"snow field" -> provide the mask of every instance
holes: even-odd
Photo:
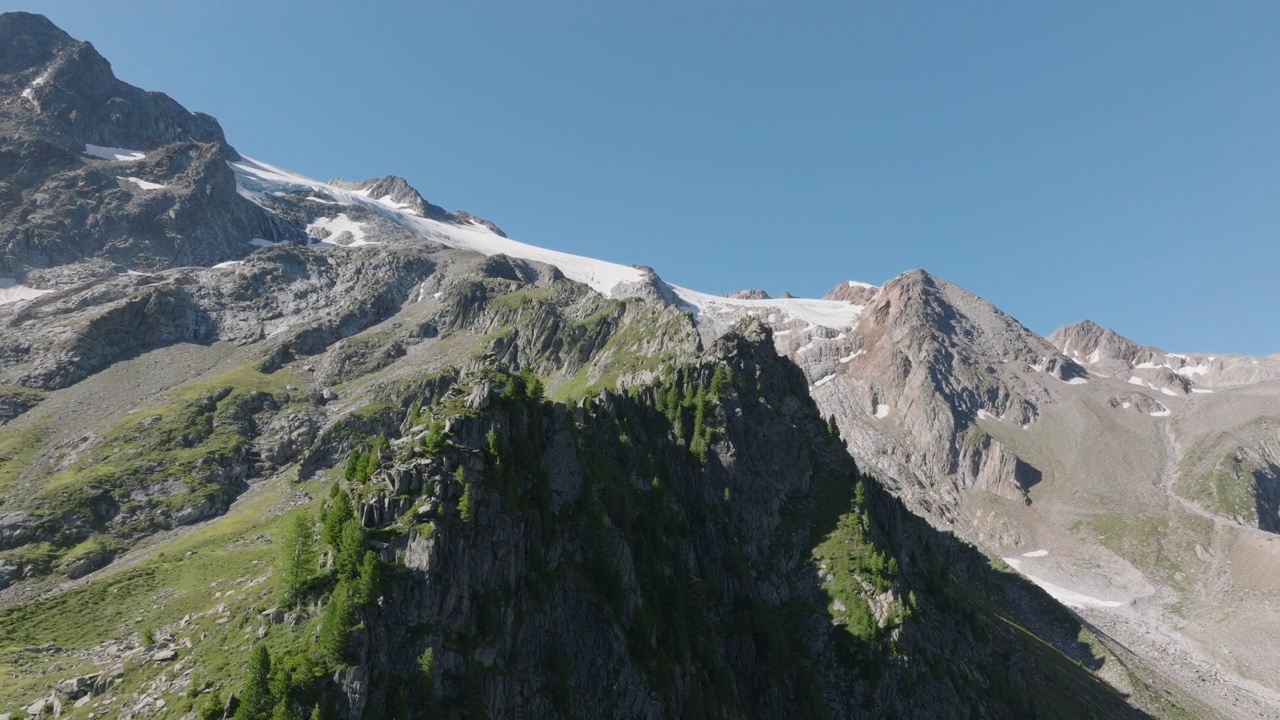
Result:
[[[361,207],[414,232],[424,239],[447,246],[489,255],[503,254],[512,257],[556,266],[568,278],[580,282],[609,297],[624,297],[648,281],[646,273],[638,268],[538,247],[500,236],[478,222],[456,225],[418,216],[407,210],[407,204],[393,202],[389,195],[378,199],[367,198],[367,192],[344,190],[250,158],[231,163],[241,195],[261,204],[269,193],[308,191],[306,199],[313,202]],[[862,307],[839,301],[793,298],[769,300],[732,299],[668,285],[678,298],[699,313],[722,316],[782,314],[820,326],[838,328],[851,326],[862,312]],[[344,213],[335,218],[316,220],[307,230],[323,229],[333,233],[350,232],[356,240],[351,245],[366,244],[362,226]]]

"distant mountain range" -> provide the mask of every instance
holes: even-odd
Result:
[[[984,299],[919,269],[877,286],[842,280],[823,299],[773,298],[756,289],[718,296],[668,284],[652,268],[611,263],[523,244],[486,219],[432,205],[401,177],[319,182],[237,153],[215,119],[116,80],[106,59],[37,14],[0,14],[0,639],[0,717],[51,712],[79,716],[256,717],[258,703],[283,717],[1280,717],[1280,357],[1166,353],[1084,321],[1042,338]],[[258,647],[269,649],[275,668],[256,685]]]

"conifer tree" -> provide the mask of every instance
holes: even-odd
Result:
[[[348,658],[349,636],[355,625],[355,617],[348,595],[349,591],[345,582],[340,580],[322,613],[319,637],[319,644],[327,656],[335,662],[345,662]]]
[[[271,716],[271,720],[302,720],[300,714],[294,710],[292,703],[286,698],[279,701],[275,706]]]
[[[470,522],[473,516],[474,511],[470,484],[465,481],[465,472],[462,466],[459,466],[455,472],[455,479],[463,485],[463,491],[461,496],[458,501],[458,509],[459,515],[463,522]]]
[[[347,520],[344,524],[338,540],[338,545],[334,563],[340,581],[347,580],[354,578],[358,572],[366,547],[366,539],[364,531],[358,520],[353,517]]]
[[[224,705],[221,694],[215,686],[210,692],[202,704],[197,714],[198,720],[217,720],[224,717]]]
[[[381,582],[381,563],[377,553],[371,550],[366,550],[362,559],[352,593],[352,601],[358,605],[368,605],[377,599]]]
[[[433,648],[428,646],[419,659],[419,667],[421,675],[421,696],[423,700],[423,710],[429,714],[437,712],[437,691],[436,668]]]
[[[270,659],[266,644],[258,643],[252,648],[247,677],[240,695],[240,702],[235,714],[235,720],[271,720],[274,701],[269,683],[270,669]]]
[[[445,450],[447,443],[445,436],[445,426],[443,420],[438,418],[431,421],[428,430],[423,440],[424,449],[428,456],[435,457],[439,456]]]
[[[280,550],[280,564],[281,570],[280,589],[288,605],[294,605],[300,600],[301,594],[314,573],[316,557],[311,519],[308,514],[302,513],[295,516],[289,526]]]
[[[337,548],[343,528],[348,520],[352,519],[354,515],[349,498],[345,492],[340,491],[332,499],[331,503],[325,513],[322,530],[322,541],[327,545],[335,549]]]

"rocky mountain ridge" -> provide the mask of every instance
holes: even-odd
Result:
[[[804,368],[820,411],[838,424],[853,456],[896,483],[895,492],[933,521],[1001,555],[1097,625],[1146,653],[1172,652],[1188,679],[1226,666],[1235,676],[1224,684],[1246,690],[1210,701],[1248,707],[1240,716],[1274,717],[1279,697],[1269,679],[1275,670],[1268,649],[1280,634],[1280,623],[1268,608],[1280,587],[1256,579],[1280,563],[1272,535],[1277,523],[1274,448],[1280,426],[1275,416],[1277,358],[1173,353],[1140,345],[1088,321],[1063,328],[1044,340],[981,299],[922,272],[913,271],[887,282],[855,322],[837,332],[796,327],[777,347]],[[1222,686],[1189,680],[1212,697]],[[1242,616],[1222,615],[1227,606]]]
[[[1274,566],[1266,538],[1278,497],[1267,359],[1167,358],[1132,343],[1085,325],[1043,339],[977,296],[919,270],[877,286],[844,281],[821,299],[713,296],[667,284],[650,267],[614,265],[518,243],[484,220],[434,207],[400,178],[321,183],[237,154],[214,122],[115,80],[104,60],[36,15],[0,14],[1,160],[14,169],[0,198],[0,275],[21,289],[0,310],[0,624],[25,645],[0,651],[16,682],[0,702],[33,701],[112,641],[165,652],[187,640],[192,680],[109,675],[131,692],[129,716],[195,713],[194,699],[239,691],[249,642],[263,640],[281,662],[326,627],[347,593],[332,541],[302,602],[280,610],[281,567],[270,551],[287,535],[282,517],[338,510],[329,488],[345,493],[384,578],[351,612],[363,629],[323,667],[293,667],[292,711],[317,707],[303,692],[319,693],[341,717],[390,713],[404,703],[443,701],[455,716],[502,715],[527,706],[546,716],[601,707],[587,688],[623,687],[617,714],[796,717],[820,708],[832,716],[1060,715],[1084,705],[1098,717],[1154,715],[1265,716],[1275,708],[1263,677],[1272,618],[1264,611],[1214,621],[1204,597],[1257,598],[1276,592],[1254,570]],[[1261,630],[1206,680],[1197,644],[1246,622]],[[1184,658],[1145,644],[1143,621],[1175,604],[1188,614],[1171,636],[1192,642]],[[948,532],[1000,556],[1103,630],[1093,632]],[[518,476],[501,469],[502,444],[524,447]],[[433,687],[434,699],[396,696],[394,683]],[[97,713],[112,699],[98,679],[85,684]],[[71,605],[86,621],[73,629],[55,621]],[[55,689],[43,707],[81,699]],[[539,643],[550,634],[569,638],[558,650]],[[115,108],[105,120],[79,104]],[[907,514],[896,498],[948,533]]]

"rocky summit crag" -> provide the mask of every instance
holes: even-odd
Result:
[[[1278,458],[1267,403],[1274,361],[1163,355],[1080,326],[1043,340],[980,298],[918,270],[879,286],[844,282],[820,301],[748,291],[723,298],[669,285],[644,265],[615,265],[514,242],[489,221],[434,206],[400,177],[321,183],[236,153],[214,120],[116,80],[107,61],[36,14],[0,14],[0,550],[0,717],[308,717],[1102,718],[1263,716],[1268,687],[1248,673],[1267,666],[1242,639],[1240,661],[1207,680],[1183,674],[1204,667],[1141,643],[1145,619],[1175,604],[1186,614],[1175,641],[1231,625],[1196,605],[1225,577],[1232,598],[1271,592],[1265,573],[1230,575],[1244,560],[1268,568]],[[1135,593],[1119,616],[1103,588],[1071,584],[1092,572]],[[1099,471],[1108,461],[1127,473],[1156,472],[1149,488]],[[1077,438],[1097,443],[1097,456],[1078,461]],[[1169,421],[1202,416],[1194,433]]]

